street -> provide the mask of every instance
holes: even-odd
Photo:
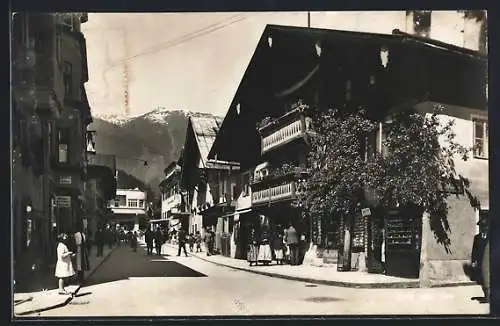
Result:
[[[470,286],[424,289],[360,289],[318,285],[269,277],[223,267],[192,257],[177,257],[174,249],[164,246],[164,256],[147,256],[142,246],[135,253],[129,247],[117,248],[108,259],[91,277],[69,305],[40,313],[40,317],[99,316],[180,316],[237,315],[333,315],[368,314],[373,315],[410,314],[487,314],[489,309],[488,304],[481,304],[470,298],[482,296],[479,286]]]

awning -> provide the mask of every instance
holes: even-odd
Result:
[[[231,213],[221,216],[221,218],[229,217],[237,215],[246,213],[251,211],[251,209],[242,209],[244,210],[235,211]]]
[[[147,222],[152,223],[165,222],[169,222],[169,220],[165,219],[152,219],[154,220],[150,220]]]

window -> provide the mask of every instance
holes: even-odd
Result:
[[[126,196],[122,195],[118,195],[115,199],[115,207],[124,206],[126,206]]]
[[[144,206],[144,200],[139,200],[139,207],[143,208]]]
[[[426,10],[428,11],[414,11],[413,16],[413,22],[415,34],[419,36],[428,37],[430,36],[431,20],[431,11]]]
[[[62,13],[58,15],[59,24],[68,28],[72,31],[74,27],[74,19],[73,14],[69,13]]]
[[[69,155],[70,133],[70,128],[61,128],[58,133],[58,162],[61,163],[68,163],[69,161]]]
[[[63,79],[65,90],[65,95],[67,96],[71,96],[73,90],[72,79],[72,64],[66,61],[63,64]]]
[[[138,200],[136,199],[129,199],[128,202],[128,207],[138,207]]]
[[[488,124],[487,120],[481,119],[474,119],[473,121],[474,129],[474,133],[473,137],[474,143],[474,157],[479,158],[488,158]]]

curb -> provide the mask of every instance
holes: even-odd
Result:
[[[82,286],[83,285],[78,285],[72,295],[62,302],[57,304],[45,307],[32,310],[24,311],[20,313],[14,313],[15,316],[24,316],[26,315],[38,313],[58,308],[65,306],[70,303],[73,299],[78,293]],[[84,277],[84,280],[91,276],[94,272],[98,270],[101,265],[107,260],[116,249],[118,247],[115,247],[104,257],[88,275]]]
[[[337,281],[315,279],[304,277],[287,275],[263,271],[234,266],[218,262],[215,262],[197,255],[188,252],[188,255],[213,264],[220,266],[248,272],[265,276],[309,283],[313,284],[333,286],[364,289],[376,289],[387,288],[391,289],[402,288],[420,288],[420,283],[418,280],[414,281],[404,282],[376,283],[357,283]],[[456,283],[444,283],[431,285],[431,288],[464,286],[477,285],[475,282],[462,282]],[[169,245],[170,247],[175,249],[175,246]]]

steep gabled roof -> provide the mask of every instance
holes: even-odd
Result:
[[[219,117],[193,117],[193,116],[189,118],[195,137],[202,162],[203,166],[207,166],[207,161],[208,155],[218,133],[223,119]]]

